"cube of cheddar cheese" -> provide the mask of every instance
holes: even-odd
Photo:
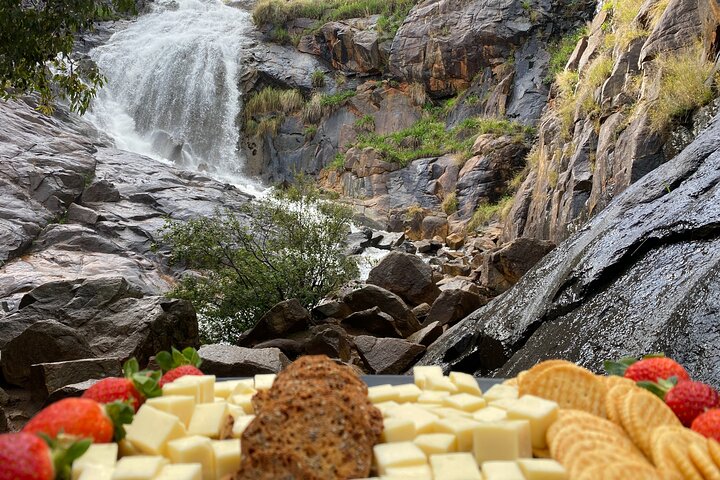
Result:
[[[483,396],[488,403],[503,398],[518,398],[518,388],[515,386],[498,384],[494,385],[485,392]]]
[[[412,441],[416,436],[416,429],[413,420],[408,418],[404,418],[390,417],[383,420],[383,430],[381,438],[381,441],[388,443],[395,442],[403,442]]]
[[[569,477],[567,472],[561,464],[555,460],[551,459],[518,459],[517,462],[526,480],[568,480]]]
[[[448,407],[472,413],[485,407],[486,403],[484,399],[480,397],[466,393],[459,393],[443,398],[443,404]]]
[[[485,480],[525,480],[525,478],[517,463],[513,461],[489,461],[482,464],[482,473]]]
[[[177,379],[170,383],[182,385],[197,385],[199,389],[199,393],[197,403],[211,403],[215,401],[215,385],[216,377],[213,375],[187,375]]]
[[[205,403],[197,405],[193,414],[187,430],[189,435],[199,435],[215,439],[219,439],[224,428],[228,423],[230,415],[227,403],[223,402],[221,403]]]
[[[76,480],[112,480],[115,468],[107,466],[95,464],[88,464],[82,471],[82,472]]]
[[[426,379],[431,376],[436,377],[443,377],[443,372],[441,366],[414,366],[413,371],[414,381],[417,386],[422,389],[425,389],[426,385]]]
[[[212,441],[211,444],[214,454],[215,464],[215,480],[221,480],[235,474],[239,470],[240,466],[241,448],[239,439],[231,439],[229,440],[220,440]]]
[[[75,460],[72,464],[71,476],[73,480],[78,480],[85,469],[92,465],[114,468],[117,462],[118,454],[118,443],[107,443],[105,444],[92,444],[82,456]]]
[[[243,416],[239,416],[235,418],[234,422],[231,436],[238,439],[241,438],[244,431],[247,427],[254,419],[256,415],[245,415]]]
[[[147,399],[145,403],[157,409],[176,416],[180,419],[183,424],[187,427],[189,423],[196,405],[196,400],[195,396],[185,395],[170,395]]]
[[[530,395],[525,395],[513,403],[507,411],[508,419],[513,420],[525,420],[529,421],[530,427],[531,439],[533,448],[542,449],[547,448],[546,433],[549,427],[557,420],[559,407],[556,402]]]
[[[210,439],[206,437],[197,435],[194,435],[168,442],[167,451],[167,455],[173,464],[184,463],[196,463],[201,465],[203,480],[215,480],[215,468],[213,451]]]
[[[397,395],[395,390],[392,385],[388,384],[384,384],[382,385],[373,386],[368,388],[368,397],[370,401],[374,404],[392,401],[397,401]]]
[[[154,480],[202,480],[202,469],[200,464],[182,464],[166,465],[161,471],[159,475],[154,478]]]
[[[384,475],[388,467],[405,467],[410,466],[423,465],[427,463],[426,457],[421,449],[411,442],[398,442],[392,443],[376,444],[373,448],[374,457],[377,464],[377,468],[380,475]]]
[[[435,420],[439,419],[439,416],[431,412],[412,404],[402,404],[394,408],[388,409],[386,413],[388,418],[400,418],[410,420],[414,423],[415,434],[430,433],[434,430],[434,424]]]
[[[503,421],[508,419],[508,415],[506,410],[491,406],[488,406],[477,411],[473,413],[472,418],[475,420],[483,422],[496,422]]]
[[[243,380],[225,380],[223,381],[216,381],[214,388],[214,397],[220,397],[226,399],[232,394],[237,386],[238,385],[247,381]],[[251,379],[250,383],[251,387],[253,383]]]
[[[446,454],[438,454],[430,456],[430,463],[434,478],[445,480],[483,480],[479,469],[471,454],[467,453],[450,453]]]
[[[121,458],[118,462],[113,473],[112,480],[153,480],[169,462],[166,458],[159,456],[149,456],[141,455]]]
[[[229,403],[238,406],[242,408],[245,414],[254,414],[254,407],[252,403],[252,399],[255,394],[233,394],[229,399]]]
[[[228,397],[233,395],[244,394],[253,394],[258,393],[254,386],[256,381],[253,379],[245,379],[238,382],[233,390]]]
[[[458,393],[459,391],[458,387],[447,377],[441,376],[428,376],[425,380],[425,389],[433,391],[447,391],[451,393]]]
[[[478,396],[482,396],[482,391],[479,386],[475,377],[469,374],[461,372],[450,372],[449,378],[458,388],[459,392]]]
[[[458,452],[473,452],[473,438],[475,430],[482,425],[478,422],[468,419],[456,417],[438,419],[434,425],[435,433],[449,433],[455,435],[457,439],[457,448]]]
[[[175,382],[176,381],[165,384],[162,388],[162,397],[171,396],[189,396],[195,399],[195,403],[200,403],[201,396],[200,389],[200,385],[197,383],[191,383]]]
[[[140,453],[152,455],[165,455],[167,442],[186,436],[186,428],[177,416],[158,410],[147,404],[143,404],[135,415],[133,421],[129,426],[126,438]]]
[[[493,422],[477,422],[477,426],[473,432],[473,450],[477,464],[481,465],[488,461],[513,460],[520,458],[531,458],[532,456],[529,422],[525,420],[515,420],[517,421]]]
[[[435,404],[440,405],[443,403],[443,399],[451,395],[451,393],[446,391],[423,391],[417,399],[417,403],[422,404]]]
[[[272,386],[274,382],[277,375],[275,374],[256,374],[254,377],[254,388],[259,391],[262,390],[269,390]]]
[[[457,439],[454,434],[442,433],[421,434],[415,438],[414,443],[429,457],[434,454],[439,454],[455,452],[457,449]]]
[[[391,467],[387,468],[385,477],[419,480],[433,480],[432,472],[429,465],[416,465],[418,466],[396,467]]]
[[[397,403],[415,402],[421,394],[422,390],[414,384],[403,384],[394,387],[394,392],[396,399]]]

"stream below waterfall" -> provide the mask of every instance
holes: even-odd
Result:
[[[221,181],[233,184],[248,193],[259,194],[263,187],[242,175],[244,160],[239,148],[240,132],[238,117],[242,110],[242,100],[238,82],[242,61],[253,42],[250,37],[254,29],[250,12],[226,5],[218,0],[174,0],[154,3],[153,11],[140,17],[112,35],[110,40],[88,52],[107,79],[107,84],[99,93],[87,117],[100,129],[113,137],[118,148],[142,154],[160,161],[170,162],[180,168],[204,172]]]

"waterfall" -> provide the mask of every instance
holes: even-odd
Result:
[[[152,12],[141,17],[113,35],[105,44],[91,50],[90,55],[107,79],[107,84],[99,93],[87,117],[114,138],[117,147],[174,163],[180,167],[204,171],[233,183],[250,184],[241,174],[243,159],[238,148],[240,135],[237,118],[241,111],[241,96],[238,85],[239,66],[251,42],[252,22],[249,12],[228,6],[217,0],[177,0],[157,3]]]

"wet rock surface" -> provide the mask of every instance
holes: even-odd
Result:
[[[203,362],[201,366],[203,373],[220,377],[244,377],[262,374],[277,373],[291,362],[278,348],[263,348],[253,349],[221,344],[207,344],[199,348],[198,353]]]
[[[603,359],[661,351],[681,362],[696,379],[716,385],[720,374],[720,332],[717,314],[720,309],[720,188],[720,118],[716,117],[708,128],[676,158],[645,176],[613,201],[581,230],[559,246],[542,260],[511,289],[449,330],[430,347],[420,362],[487,375],[511,376],[542,359],[556,357],[572,360],[596,371],[601,370]]]

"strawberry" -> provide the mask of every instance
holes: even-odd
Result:
[[[106,405],[102,405],[92,399],[78,398],[66,398],[50,405],[39,412],[25,425],[22,432],[44,434],[53,439],[57,438],[60,433],[77,438],[90,438],[97,443],[107,443],[113,440],[119,440],[123,438],[125,433],[123,425],[131,422],[133,414],[131,405],[121,402],[114,402]]]
[[[623,376],[631,379],[637,382],[642,381],[656,382],[660,379],[667,379],[671,377],[677,377],[678,380],[690,380],[688,373],[680,364],[660,353],[645,356],[639,360],[633,357],[629,357],[623,358],[618,361],[608,361],[604,362],[605,369],[609,374]]]
[[[699,433],[708,438],[712,438],[719,442],[720,442],[720,408],[714,408],[706,411],[697,417],[692,423],[691,427],[695,432]]]
[[[637,383],[639,386],[647,389],[665,401],[665,402],[676,415],[683,425],[689,428],[696,417],[709,409],[720,406],[720,395],[710,386],[701,382],[689,381],[678,381],[674,376],[669,379],[652,382],[642,381]]]
[[[86,452],[91,442],[86,440],[73,443],[66,441],[61,442],[51,441],[29,433],[9,433],[0,436],[0,480],[64,480],[70,478],[72,462]]]
[[[139,366],[136,359],[132,358],[126,362],[123,368],[124,378],[105,378],[96,383],[83,393],[82,397],[91,399],[101,403],[110,403],[116,401],[125,401],[130,403],[136,413],[145,399],[160,396],[162,392],[158,385],[160,376],[160,372],[153,372],[147,371],[139,372]]]
[[[160,387],[177,379],[183,376],[190,375],[203,375],[203,372],[198,368],[202,362],[197,352],[194,348],[190,347],[185,348],[182,352],[173,347],[170,352],[164,351],[157,353],[156,360],[164,373],[159,382]]]

